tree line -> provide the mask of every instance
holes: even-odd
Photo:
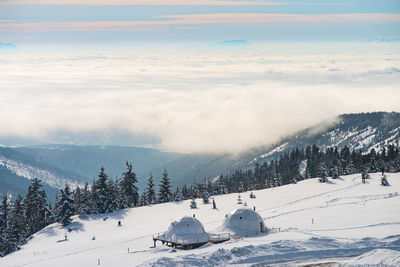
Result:
[[[247,169],[240,169],[223,176],[221,175],[215,185],[221,184],[219,192],[224,191],[222,188],[226,188],[229,192],[236,192],[274,187],[297,182],[301,180],[318,177],[326,177],[330,176],[336,178],[342,175],[346,175],[358,173],[391,172],[400,172],[400,156],[399,149],[392,145],[390,145],[378,152],[374,149],[363,153],[359,150],[351,150],[346,146],[341,149],[337,147],[333,147],[322,150],[316,145],[308,146],[304,149],[294,149],[290,152],[285,152],[277,159],[260,163],[256,162],[253,168]]]
[[[390,145],[381,152],[377,152],[373,149],[366,153],[359,151],[351,151],[347,146],[339,150],[336,146],[323,151],[314,145],[301,149],[295,149],[288,153],[282,154],[279,159],[260,163],[256,162],[253,168],[241,169],[212,179],[206,178],[199,181],[194,180],[190,186],[185,185],[172,191],[169,177],[165,168],[157,190],[152,174],[149,176],[145,190],[140,194],[137,186],[138,180],[131,163],[126,162],[126,170],[122,175],[121,179],[114,181],[108,177],[102,166],[97,178],[90,186],[87,182],[83,187],[71,188],[68,184],[62,189],[53,206],[46,201],[46,194],[39,179],[33,179],[29,187],[25,198],[19,196],[12,200],[5,195],[0,205],[0,255],[5,255],[17,249],[21,245],[25,243],[30,236],[51,223],[58,222],[65,226],[71,223],[71,216],[107,213],[122,209],[188,199],[202,198],[206,205],[210,196],[215,195],[275,187],[314,177],[322,177],[322,183],[327,176],[337,177],[350,174],[365,172],[400,172],[400,156],[399,149]]]

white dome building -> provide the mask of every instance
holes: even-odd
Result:
[[[185,247],[185,246],[192,245],[193,248],[196,245],[201,245],[208,242],[208,233],[206,233],[202,224],[200,221],[193,217],[186,216],[171,223],[169,229],[160,236],[159,240]]]
[[[231,212],[225,219],[223,224],[223,228],[229,231],[242,235],[253,235],[266,232],[268,231],[261,216],[258,213],[251,209],[247,209],[241,208],[242,209],[237,209]]]

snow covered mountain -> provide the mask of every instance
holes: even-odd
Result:
[[[237,204],[238,194],[219,195],[214,197],[218,209],[213,209],[211,204],[202,204],[201,200],[197,198],[197,209],[190,209],[188,201],[168,203],[123,210],[109,214],[95,215],[80,218],[76,217],[68,228],[57,224],[50,225],[38,232],[19,250],[0,259],[0,266],[120,266],[225,266],[229,265],[242,266],[285,264],[289,266],[300,266],[327,263],[334,267],[340,264],[347,266],[358,266],[364,264],[381,264],[378,266],[400,266],[400,260],[400,193],[400,173],[388,174],[389,187],[380,186],[380,173],[375,173],[363,185],[360,174],[345,176],[327,183],[321,183],[316,179],[309,179],[297,183],[269,189],[254,191],[256,198],[249,198],[249,192],[241,193],[242,199],[251,210],[254,206],[270,230],[268,234],[260,234],[249,237],[242,235],[220,244],[207,244],[192,250],[175,250],[159,243],[156,248],[150,248],[153,244],[152,236],[167,230],[171,222],[183,216],[195,216],[203,225],[206,232],[218,233],[225,219],[225,215],[238,208],[243,208],[243,204]],[[122,221],[122,226],[118,227],[118,221]]]
[[[58,193],[60,188],[62,188],[66,182],[75,185],[79,184],[79,180],[80,176],[74,173],[66,171],[51,165],[44,163],[39,160],[20,152],[15,149],[6,147],[0,147],[0,196],[2,195],[9,194],[15,196],[19,194],[23,196],[26,194],[30,181],[34,178],[38,178],[42,181],[49,200],[53,201]]]
[[[374,113],[348,114],[341,115],[335,120],[325,122],[297,133],[284,139],[277,144],[265,150],[262,154],[255,157],[250,163],[257,161],[268,160],[279,157],[282,153],[291,151],[296,148],[305,148],[306,146],[315,144],[323,150],[327,148],[336,146],[339,148],[346,146],[353,150],[360,150],[364,152],[368,152],[373,149],[380,152],[389,145],[400,148],[400,113],[395,113],[378,112]]]
[[[56,192],[67,182],[71,185],[90,183],[98,174],[101,166],[104,166],[107,174],[112,178],[120,177],[125,168],[125,161],[131,161],[134,165],[135,171],[139,176],[147,178],[152,169],[165,164],[183,155],[175,153],[164,152],[154,149],[130,147],[75,146],[66,145],[48,145],[44,146],[20,147],[0,147],[0,194],[8,193],[25,195],[30,179],[37,178],[41,179],[45,185]],[[141,179],[140,182],[145,183],[145,179]],[[16,180],[21,181],[16,184]]]
[[[273,159],[278,159],[284,152],[288,153],[297,148],[301,149],[315,144],[323,150],[328,147],[337,146],[340,148],[346,146],[352,149],[360,149],[367,152],[373,148],[380,151],[386,146],[390,144],[400,148],[400,113],[374,112],[376,113],[345,114],[296,133],[283,139],[275,144],[266,146],[261,146],[250,150],[238,155],[205,154],[190,154],[176,160],[164,166],[168,171],[176,184],[181,185],[207,177],[215,177],[221,174],[225,174],[233,170],[251,168],[257,162],[269,161]]]
[[[107,174],[112,178],[120,177],[125,168],[124,164],[126,160],[131,161],[139,179],[139,187],[143,188],[151,172],[157,185],[164,167],[168,172],[173,186],[181,186],[185,184],[191,184],[194,179],[200,180],[208,177],[212,178],[238,169],[251,168],[257,162],[261,162],[279,158],[279,156],[296,148],[304,148],[309,145],[317,144],[321,149],[333,146],[341,148],[346,145],[351,149],[360,149],[365,152],[372,149],[379,150],[388,145],[400,146],[400,113],[374,112],[376,113],[344,114],[328,122],[324,122],[285,138],[273,145],[255,148],[238,155],[220,154],[185,154],[165,152],[153,149],[132,147],[49,145],[45,146],[10,148],[0,147],[0,170],[10,171],[28,179],[36,176],[49,185],[57,187],[63,184],[67,180],[71,183],[83,183],[87,181],[91,182],[98,174],[100,167],[104,166]],[[0,188],[3,179],[0,173]]]

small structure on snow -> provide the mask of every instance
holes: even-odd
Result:
[[[205,231],[203,226],[200,221],[193,217],[187,216],[173,222],[172,222],[169,228],[166,232],[153,236],[154,248],[156,245],[156,241],[161,241],[163,245],[164,243],[171,247],[183,249],[190,249],[199,247],[209,242],[218,243],[226,241],[230,239],[230,234],[210,234]]]
[[[242,236],[244,235],[247,236],[262,233],[268,232],[268,231],[261,216],[254,210],[250,209],[240,208],[242,209],[237,209],[231,212],[225,219],[223,224],[223,228],[224,228]]]
[[[190,208],[193,209],[197,209],[197,204],[194,198],[193,198],[190,203]]]
[[[242,204],[242,200],[240,194],[238,195],[237,204],[241,205]]]
[[[168,230],[162,234],[157,236],[158,237],[153,237],[154,245],[155,246],[157,240],[161,241],[164,245],[165,242],[169,246],[177,248],[181,248],[185,249],[198,247],[208,242],[208,235],[205,231],[203,226],[200,221],[193,217],[187,216],[173,222],[172,222]]]
[[[388,179],[387,181],[387,177],[384,173],[381,179],[381,184],[384,186],[389,186]]]

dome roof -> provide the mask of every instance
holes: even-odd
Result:
[[[207,234],[204,230],[204,228],[200,221],[195,218],[187,216],[173,222],[171,224],[167,232],[165,232],[165,235],[167,239],[171,239],[183,237],[208,236],[207,235]]]
[[[224,222],[223,227],[236,233],[248,232],[249,234],[262,232],[266,231],[266,227],[262,218],[259,214],[251,209],[244,209],[243,208],[232,211],[231,214],[226,217]]]

